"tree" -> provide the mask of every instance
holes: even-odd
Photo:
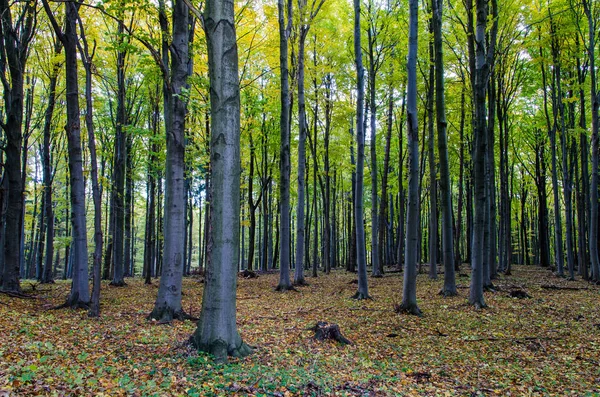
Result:
[[[162,322],[170,322],[174,319],[183,320],[190,317],[183,310],[181,304],[181,289],[184,265],[185,200],[184,195],[184,159],[185,143],[184,139],[187,95],[188,88],[187,84],[189,56],[189,10],[184,0],[173,1],[172,20],[172,28],[170,82],[164,74],[166,94],[165,111],[165,123],[167,148],[165,190],[164,219],[164,261],[158,294],[154,308],[149,317]],[[164,4],[161,13],[163,35],[166,27],[166,17],[164,17]],[[163,67],[166,67],[165,58],[163,54]]]
[[[65,51],[66,98],[67,106],[67,124],[65,128],[67,136],[70,190],[72,239],[71,247],[72,277],[71,291],[66,303],[62,306],[77,308],[87,308],[90,301],[88,278],[88,252],[86,230],[85,185],[83,174],[83,166],[80,123],[79,90],[77,66],[77,44],[79,40],[77,32],[80,3],[65,3],[65,27],[63,31],[56,20],[47,0],[42,0],[46,12],[57,36],[63,44]]]
[[[469,302],[477,308],[486,307],[483,293],[484,283],[484,268],[485,264],[484,249],[484,237],[486,226],[486,206],[488,208],[486,182],[486,170],[487,136],[488,132],[486,122],[487,113],[486,108],[486,90],[490,71],[489,54],[486,50],[486,30],[488,13],[486,0],[476,0],[475,58],[475,81],[473,88],[474,108],[475,106],[473,161],[473,184],[475,204],[475,214],[473,227],[471,268],[472,272]]]
[[[592,171],[590,189],[590,197],[591,201],[590,212],[590,219],[589,246],[592,274],[593,281],[600,281],[600,264],[598,250],[598,224],[599,220],[598,211],[599,206],[598,201],[599,165],[600,150],[599,139],[599,120],[600,94],[597,90],[596,72],[595,65],[595,25],[591,8],[593,3],[588,0],[583,0],[584,9],[588,22],[588,43],[587,47],[590,65],[590,77],[591,81],[590,92],[592,108],[592,138],[591,143]]]
[[[358,290],[352,298],[361,300],[370,298],[368,291],[368,285],[366,263],[366,249],[364,223],[364,204],[363,200],[364,180],[365,139],[364,112],[365,89],[364,88],[364,69],[362,59],[360,16],[361,11],[360,0],[354,0],[354,48],[355,64],[357,76],[356,85],[357,96],[356,107],[356,130],[357,150],[355,207],[354,220],[356,227],[356,248],[358,275]]]
[[[52,263],[54,251],[54,216],[52,194],[52,179],[53,181],[51,158],[51,138],[52,120],[56,103],[56,89],[59,71],[61,66],[61,62],[55,62],[52,66],[52,70],[50,75],[48,101],[44,116],[43,139],[42,153],[43,159],[44,206],[46,225],[46,242],[44,268],[41,283],[53,283]],[[54,52],[57,57],[62,51],[62,43],[56,37],[54,40]]]
[[[3,235],[4,245],[2,249],[3,260],[0,276],[0,290],[8,292],[20,293],[21,289],[19,279],[21,259],[21,228],[23,205],[23,181],[21,156],[23,135],[24,87],[25,66],[29,55],[29,46],[34,35],[37,17],[36,1],[28,1],[17,7],[12,6],[8,0],[0,0],[0,31],[1,35],[0,50],[0,78],[3,88],[4,117],[0,117],[0,127],[4,132],[6,140],[3,150],[6,156],[3,166],[8,190],[6,216],[3,227]],[[14,11],[18,12],[13,20]]]
[[[408,196],[406,222],[406,232],[405,255],[403,289],[403,297],[400,310],[410,314],[421,315],[421,311],[417,305],[416,292],[417,260],[419,241],[418,242],[419,208],[419,158],[418,135],[419,131],[417,108],[417,63],[418,41],[418,0],[409,0],[409,41],[407,67],[407,108],[407,121],[409,174],[408,179]]]
[[[434,37],[435,67],[436,109],[437,131],[438,147],[440,166],[440,189],[442,216],[442,252],[444,267],[444,285],[440,293],[446,296],[452,296],[457,295],[455,279],[453,243],[452,210],[450,176],[448,153],[446,110],[445,101],[444,72],[442,25],[443,3],[441,0],[432,0],[432,21]]]
[[[101,271],[103,243],[102,222],[101,191],[98,179],[98,170],[96,150],[96,143],[93,119],[92,80],[92,73],[93,59],[96,47],[95,42],[91,54],[81,20],[79,18],[81,44],[78,44],[81,57],[83,61],[85,72],[85,84],[86,114],[85,119],[88,136],[88,146],[90,154],[92,187],[92,191],[94,206],[94,241],[95,247],[93,255],[93,287],[90,305],[88,315],[91,317],[99,317],[100,307]]]
[[[191,339],[192,343],[200,350],[213,354],[217,361],[226,361],[228,356],[241,357],[251,353],[252,349],[242,341],[237,329],[236,312],[237,266],[239,259],[240,187],[240,93],[238,75],[238,61],[233,2],[221,0],[208,0],[204,15],[204,26],[207,38],[210,86],[211,120],[211,165],[212,179],[210,197],[210,232],[208,254],[209,256],[203,295],[201,316],[196,330]]]
[[[306,120],[305,87],[305,46],[306,40],[311,24],[321,8],[325,0],[313,0],[309,11],[308,5],[306,0],[299,0],[299,7],[298,11],[300,20],[297,68],[298,100],[299,137],[298,152],[298,183],[297,192],[298,196],[297,203],[296,251],[295,256],[296,267],[294,280],[294,284],[301,285],[305,283],[303,272],[304,261],[305,229],[305,214],[304,216],[305,196],[306,152],[306,142],[308,130],[308,124]]]

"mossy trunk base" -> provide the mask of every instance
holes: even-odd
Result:
[[[243,342],[241,342],[238,346],[231,348],[227,342],[222,339],[217,339],[208,344],[199,343],[194,336],[190,337],[190,342],[196,349],[213,355],[216,363],[227,363],[229,357],[242,358],[254,353],[254,349],[250,346]]]

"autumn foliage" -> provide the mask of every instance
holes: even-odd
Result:
[[[25,299],[0,295],[0,390],[19,396],[47,395],[132,396],[226,396],[237,395],[278,396],[298,395],[375,396],[464,396],[527,396],[566,395],[591,396],[600,394],[600,316],[597,309],[599,288],[583,282],[568,282],[543,269],[516,266],[512,276],[501,276],[495,283],[497,292],[486,292],[487,309],[476,310],[467,303],[469,275],[459,276],[459,297],[445,298],[438,294],[442,281],[430,281],[426,275],[418,275],[418,298],[424,315],[419,317],[396,314],[394,309],[401,297],[401,276],[394,273],[370,282],[373,300],[356,301],[348,298],[355,292],[354,275],[339,271],[309,281],[311,285],[283,294],[274,291],[278,274],[262,274],[256,279],[239,279],[238,302],[238,326],[245,341],[257,349],[252,356],[217,366],[208,356],[199,354],[186,344],[196,325],[189,321],[165,325],[147,320],[158,284],[144,285],[140,279],[127,279],[128,288],[115,288],[103,282],[101,318],[89,319],[85,311],[51,310],[53,306],[62,303],[70,290],[67,282],[34,287],[26,281],[23,288],[33,298]],[[353,345],[343,345],[332,341],[318,342],[310,328],[319,321],[335,322]],[[203,284],[192,277],[184,280],[183,307],[197,317],[201,306]],[[529,297],[511,292],[516,290],[525,291]],[[566,286],[570,289],[554,289],[547,286]]]

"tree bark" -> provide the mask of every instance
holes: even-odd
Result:
[[[364,205],[363,198],[364,176],[364,149],[365,142],[364,119],[364,71],[362,59],[361,34],[360,23],[360,0],[354,0],[354,49],[355,63],[357,78],[356,126],[357,148],[356,185],[354,221],[356,226],[356,253],[358,273],[358,290],[352,298],[359,299],[366,299],[370,298],[368,291],[368,285],[366,263],[366,253],[364,223]]]
[[[416,290],[417,260],[419,245],[418,229],[419,221],[419,144],[418,140],[419,130],[417,107],[417,63],[418,41],[418,0],[409,0],[409,41],[407,68],[408,77],[407,84],[407,110],[409,171],[408,182],[408,196],[406,220],[406,238],[403,288],[403,299],[399,309],[411,314],[420,315],[421,311],[417,305]]]
[[[173,1],[172,21],[172,41],[171,46],[173,55],[171,56],[170,81],[167,85],[168,89],[167,106],[165,110],[166,138],[167,149],[166,166],[164,216],[164,256],[159,289],[154,308],[149,317],[162,322],[170,322],[174,319],[182,320],[188,318],[181,306],[181,290],[184,267],[183,259],[184,255],[185,210],[184,191],[184,169],[186,97],[189,55],[189,11],[183,0]]]
[[[436,112],[437,127],[438,151],[440,166],[440,191],[442,215],[442,243],[444,270],[444,285],[440,293],[446,296],[452,296],[457,295],[453,246],[453,234],[452,224],[453,220],[451,194],[450,176],[448,154],[447,131],[444,78],[443,48],[442,25],[443,3],[441,0],[432,0],[435,59]]]
[[[238,64],[233,2],[218,0],[208,0],[204,16],[208,48],[212,129],[211,140],[211,180],[209,259],[206,274],[201,316],[196,330],[191,339],[192,343],[200,350],[213,354],[217,361],[226,361],[228,356],[240,357],[251,353],[252,349],[243,343],[238,331],[236,321],[236,307],[237,267],[239,252],[240,191],[240,96],[238,74]]]

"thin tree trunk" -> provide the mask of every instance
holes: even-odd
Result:
[[[409,171],[407,212],[406,217],[406,236],[404,270],[403,291],[403,297],[400,309],[411,314],[420,315],[421,311],[417,306],[416,291],[417,261],[419,242],[418,238],[419,212],[419,144],[418,140],[419,132],[417,105],[417,63],[418,41],[418,0],[409,0],[409,41],[407,68],[408,77],[407,84],[407,111]]]
[[[356,185],[354,221],[356,226],[356,251],[358,274],[358,290],[352,298],[359,299],[369,299],[368,285],[366,262],[366,249],[365,242],[363,198],[364,176],[364,148],[365,142],[364,119],[364,71],[362,59],[361,34],[360,23],[360,0],[354,0],[354,52],[357,77],[356,127],[357,145]]]
[[[457,295],[455,279],[455,270],[453,246],[452,225],[453,220],[452,210],[450,176],[448,154],[446,111],[445,102],[444,71],[442,37],[442,24],[443,2],[440,0],[432,0],[435,59],[436,111],[438,148],[438,152],[440,163],[440,191],[442,214],[442,241],[444,272],[444,285],[440,293],[446,296],[452,296]],[[460,188],[462,192],[462,184]]]

